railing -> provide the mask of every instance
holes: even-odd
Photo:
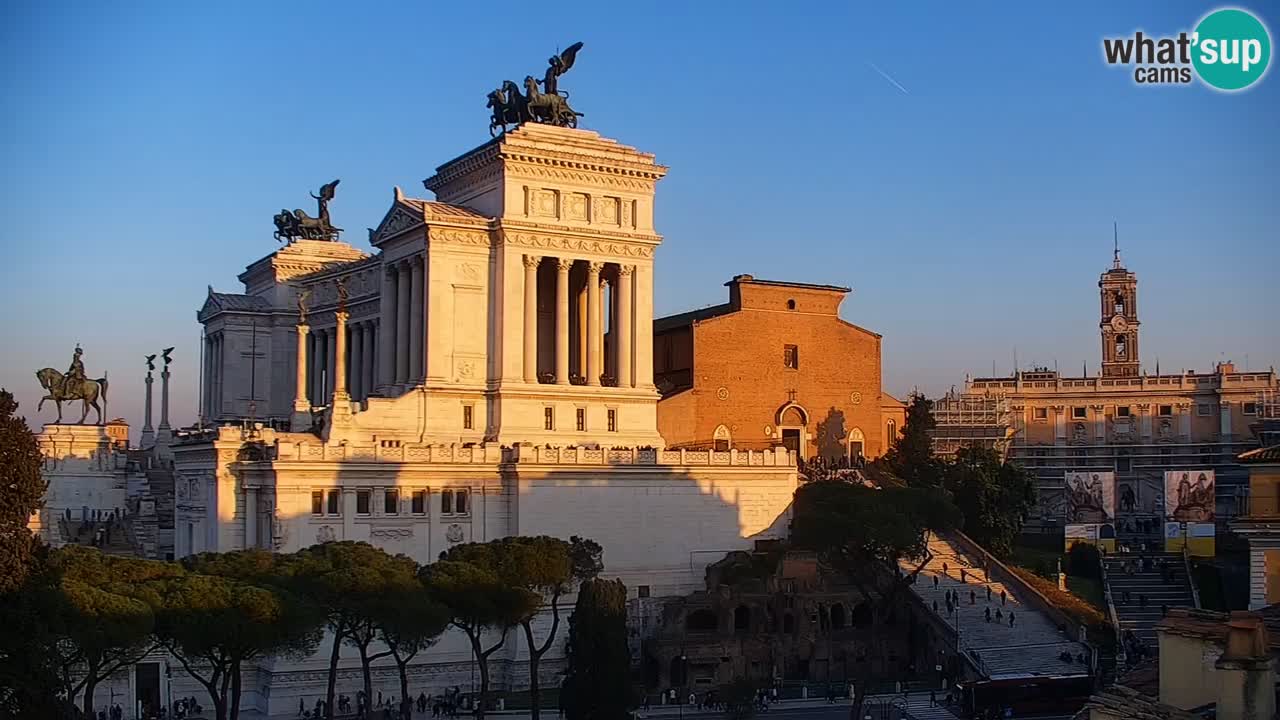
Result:
[[[1201,602],[1197,587],[1192,572],[1192,568],[1189,550],[1186,542],[1184,541],[1182,552],[1184,563],[1184,567],[1191,592],[1195,609],[1201,609]]]
[[[620,465],[653,466],[779,467],[796,468],[796,459],[793,453],[782,447],[761,451],[732,449],[725,451],[703,450],[660,450],[652,448],[515,446],[501,447],[490,445],[471,446],[451,444],[410,445],[391,443],[371,445],[334,445],[306,442],[296,443],[277,439],[273,447],[272,459],[279,462],[346,461],[470,464],[484,465],[513,464],[588,466],[613,466]]]

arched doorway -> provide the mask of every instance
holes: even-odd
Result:
[[[809,420],[809,413],[800,405],[792,400],[782,406],[776,413],[776,421],[778,428],[778,436],[783,446],[797,454],[797,458],[804,459],[808,457],[806,437]]]
[[[713,449],[717,451],[728,452],[731,447],[731,434],[729,428],[721,423],[714,431],[713,436]]]
[[[860,428],[853,428],[849,433],[847,442],[848,450],[848,459],[851,464],[858,464],[865,455],[865,438],[863,433]]]

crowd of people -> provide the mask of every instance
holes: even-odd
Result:
[[[436,695],[420,692],[417,698],[409,697],[402,699],[395,696],[386,696],[379,690],[374,698],[366,698],[363,690],[357,690],[354,696],[341,693],[335,697],[336,711],[335,716],[360,720],[389,720],[412,717],[413,713],[424,714],[430,709],[432,718],[456,718],[463,699],[460,687],[455,687],[442,694]],[[326,700],[322,697],[315,700],[314,705],[309,706],[305,698],[300,698],[297,717],[309,720],[326,717]]]

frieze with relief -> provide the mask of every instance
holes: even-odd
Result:
[[[507,232],[504,239],[505,243],[515,246],[549,250],[558,250],[593,253],[599,255],[648,258],[653,257],[653,248],[631,244],[605,242],[584,239],[522,233]]]

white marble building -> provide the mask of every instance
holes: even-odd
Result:
[[[781,448],[759,452],[667,451],[657,429],[652,364],[654,252],[662,240],[654,228],[654,185],[667,171],[651,156],[588,131],[528,124],[448,162],[424,183],[438,200],[411,199],[396,189],[391,207],[370,238],[374,256],[338,242],[297,241],[250,265],[240,277],[244,293],[210,293],[198,316],[206,329],[201,403],[207,432],[179,438],[173,449],[176,475],[176,554],[261,547],[287,552],[327,540],[363,540],[427,563],[453,544],[516,535],[588,536],[603,544],[606,576],[623,578],[635,598],[677,594],[701,588],[705,566],[730,551],[785,534],[797,478],[794,458]],[[324,656],[302,663],[268,663],[247,678],[246,711],[292,716],[301,697],[312,704],[324,685]],[[460,638],[446,638],[414,666],[413,692],[468,684],[470,652]],[[527,682],[520,644],[513,633],[506,652],[493,659],[497,687],[519,687]],[[353,694],[358,666],[348,657],[339,688]],[[394,694],[394,668],[381,668],[374,681]],[[544,666],[552,683],[560,664],[550,657]],[[305,292],[307,315],[301,323],[296,298]]]

